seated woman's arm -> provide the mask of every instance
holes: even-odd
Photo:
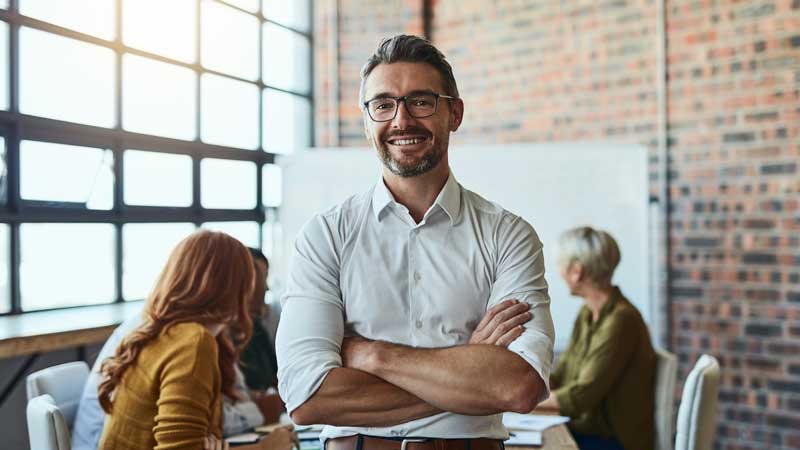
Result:
[[[164,355],[164,366],[161,372],[160,390],[153,430],[157,450],[177,448],[194,449],[202,449],[206,435],[219,433],[219,427],[210,423],[216,407],[215,402],[219,402],[221,397],[221,378],[218,363],[218,349],[214,338],[209,332],[193,332],[189,335],[181,335],[175,342],[168,355]]]
[[[553,391],[551,398],[541,404],[543,408],[557,409],[563,415],[575,417],[596,407],[607,395],[630,359],[637,345],[637,334],[632,331],[638,329],[637,317],[633,314],[622,313],[617,315],[609,316],[599,329],[595,331],[590,347],[580,362],[580,372],[577,380],[566,382]]]

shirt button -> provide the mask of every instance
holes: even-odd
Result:
[[[417,320],[415,323],[415,325],[417,329],[421,329],[422,327],[422,322],[421,320]]]
[[[421,275],[417,272],[414,273],[414,278],[416,281],[420,281],[421,279]]]

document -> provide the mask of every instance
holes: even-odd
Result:
[[[243,433],[231,436],[224,440],[230,445],[237,445],[255,443],[259,440],[261,436],[257,433],[250,432],[248,433]]]
[[[538,431],[514,431],[510,433],[510,438],[503,443],[507,446],[542,446],[542,433]]]
[[[503,423],[506,428],[510,430],[537,431],[541,432],[550,427],[569,422],[569,418],[564,416],[541,415],[512,413],[503,413]]]

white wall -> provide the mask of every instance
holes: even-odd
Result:
[[[550,285],[551,308],[557,330],[556,351],[562,351],[568,341],[574,319],[581,303],[579,299],[571,298],[559,277],[556,263],[555,242],[561,232],[571,227],[587,224],[607,230],[617,239],[623,255],[614,280],[641,312],[646,322],[651,325],[651,336],[657,337],[655,299],[651,299],[648,221],[648,191],[646,146],[593,142],[588,143],[490,145],[451,148],[449,152],[452,171],[463,186],[523,217],[534,226],[545,246],[546,277]],[[277,279],[282,279],[288,264],[287,259],[297,231],[314,214],[342,201],[350,195],[367,189],[379,179],[380,164],[372,149],[314,149],[279,158],[278,163],[283,169],[283,202],[280,213],[283,246],[273,256]]]

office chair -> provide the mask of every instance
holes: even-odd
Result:
[[[674,398],[677,370],[677,359],[675,355],[667,351],[661,350],[656,350],[657,356],[657,361],[655,387],[655,441],[654,450],[672,450],[674,427]]]
[[[28,401],[26,414],[30,447],[31,450],[71,450],[71,445],[69,428],[63,415],[52,396],[45,394],[33,398]]]
[[[689,374],[684,385],[681,401],[678,412],[677,431],[675,442],[675,450],[710,450],[716,425],[717,407],[717,399],[719,387],[719,364],[713,356],[707,355],[702,355]]]
[[[28,402],[27,411],[28,431],[31,450],[71,450],[70,431],[74,422],[83,389],[89,374],[89,367],[84,361],[77,361],[46,368],[28,375],[26,383]]]

